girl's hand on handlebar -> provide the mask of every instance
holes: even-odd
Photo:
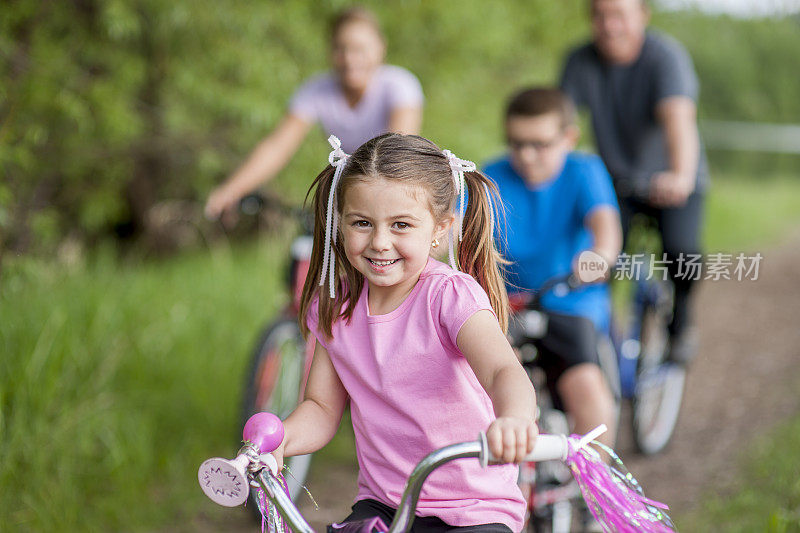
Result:
[[[519,463],[529,454],[533,451],[538,433],[538,429],[534,421],[525,418],[513,417],[498,417],[489,427],[487,431],[487,443],[492,454],[503,463]]]
[[[279,472],[283,467],[284,454],[286,441],[285,435],[284,438],[280,445],[273,451],[271,453],[275,458],[277,462]]]

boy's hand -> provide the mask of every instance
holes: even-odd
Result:
[[[487,441],[491,452],[498,461],[504,463],[519,463],[533,450],[538,433],[538,429],[534,421],[523,418],[513,417],[499,417],[489,427],[487,431]]]
[[[609,260],[610,254],[597,249],[588,249],[582,251],[573,262],[573,276],[582,284],[602,283],[609,280],[611,275],[611,264]]]

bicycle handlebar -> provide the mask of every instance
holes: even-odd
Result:
[[[239,200],[238,207],[238,211],[243,214],[253,216],[265,211],[273,211],[279,213],[285,217],[297,220],[301,223],[305,231],[310,231],[313,226],[313,214],[308,210],[303,207],[290,204],[274,195],[255,192],[244,196]]]
[[[618,196],[634,199],[638,201],[647,203],[650,199],[651,187],[651,183],[649,179],[643,182],[638,180],[628,181],[618,181],[614,184],[614,188]]]
[[[248,420],[243,431],[244,445],[235,459],[212,458],[205,461],[198,470],[198,480],[203,491],[211,499],[218,504],[231,507],[243,504],[248,497],[250,484],[262,487],[295,532],[314,533],[276,478],[278,466],[270,453],[279,446],[283,439],[283,427],[279,418],[269,413],[258,413]],[[422,485],[429,474],[444,463],[460,458],[478,458],[482,466],[498,462],[489,449],[485,434],[480,433],[478,440],[459,443],[436,450],[421,460],[409,477],[400,505],[388,533],[406,532],[413,520]],[[566,459],[568,448],[567,438],[563,435],[539,435],[534,450],[524,460],[534,462]]]
[[[542,297],[549,292],[560,286],[564,286],[569,292],[579,287],[583,284],[573,273],[569,273],[555,276],[546,280],[539,288],[532,291],[532,297],[528,306],[530,308],[534,309],[539,307]]]

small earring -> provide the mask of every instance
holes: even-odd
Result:
[[[434,239],[431,245],[434,248],[438,247],[439,245],[440,244],[438,239]]]

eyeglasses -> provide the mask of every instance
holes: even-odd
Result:
[[[507,138],[507,144],[512,151],[521,151],[526,148],[530,148],[538,152],[544,151],[549,149],[556,145],[564,135],[560,134],[556,137],[548,141],[538,141],[540,140],[533,141]]]

